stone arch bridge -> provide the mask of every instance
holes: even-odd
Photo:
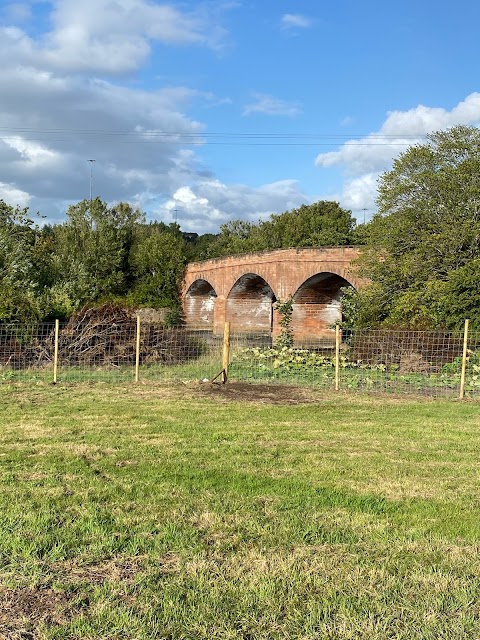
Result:
[[[350,264],[359,256],[359,247],[330,247],[319,248],[282,249],[227,257],[192,263],[187,266],[182,296],[184,316],[187,326],[211,330],[216,334],[222,333],[225,321],[229,321],[233,332],[278,334],[280,317],[274,307],[275,301],[285,301],[290,295],[294,299],[292,325],[296,342],[332,337],[331,325],[341,319],[340,288],[351,285],[357,288],[363,284],[354,274]]]

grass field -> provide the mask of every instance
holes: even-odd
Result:
[[[293,639],[480,638],[480,405],[473,402],[409,400],[328,395],[286,387],[267,389],[145,383],[136,387],[101,385],[53,386],[4,384],[0,388],[0,638],[141,639]]]

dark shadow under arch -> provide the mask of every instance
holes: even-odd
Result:
[[[276,297],[270,285],[260,276],[254,273],[246,273],[239,278],[229,292],[227,300],[227,312],[226,317],[234,330],[251,333],[258,333],[271,332],[273,317],[272,305],[276,301]]]
[[[275,294],[269,284],[260,276],[254,273],[247,273],[238,278],[228,295],[228,299],[251,299],[275,302],[276,300]]]
[[[212,285],[207,281],[203,279],[196,279],[190,286],[185,295],[184,313],[186,322],[190,325],[197,325],[201,327],[213,327],[215,303],[217,295]]]
[[[328,272],[322,272],[314,275],[309,278],[298,288],[293,297],[294,303],[303,304],[325,304],[334,300],[340,300],[341,289],[344,287],[352,287],[351,283],[339,275]]]
[[[341,294],[341,289],[345,287],[352,287],[351,283],[339,275],[328,272],[321,272],[310,277],[298,288],[293,297],[292,329],[296,343],[321,342],[326,339],[333,339],[334,332],[333,325],[342,321]]]

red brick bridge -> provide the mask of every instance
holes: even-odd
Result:
[[[278,335],[280,318],[273,306],[276,301],[285,301],[289,296],[293,297],[292,327],[296,341],[330,337],[332,333],[331,325],[341,318],[340,288],[351,285],[357,288],[362,285],[363,281],[354,275],[351,264],[359,255],[359,247],[324,247],[313,248],[282,249],[220,258],[189,264],[186,271],[183,292],[183,307],[186,324],[198,328],[211,329],[216,334],[222,333],[225,321],[229,321],[233,332],[259,333],[268,332]]]

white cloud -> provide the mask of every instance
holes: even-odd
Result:
[[[106,200],[127,199],[133,194],[147,192],[170,193],[186,182],[188,176],[195,179],[198,172],[195,155],[181,143],[181,135],[198,134],[202,129],[201,124],[183,114],[184,108],[197,93],[183,87],[153,91],[146,91],[115,85],[103,80],[87,80],[76,77],[59,77],[50,72],[38,73],[35,69],[24,68],[20,71],[0,67],[0,120],[9,133],[2,132],[0,140],[0,173],[3,181],[14,189],[30,193],[33,205],[51,215],[52,202],[57,202],[56,209],[65,201],[75,201],[88,196],[89,157],[96,159],[94,170],[96,192]],[[152,136],[152,131],[172,131],[178,135],[169,138]],[[135,135],[118,133],[137,131]]]
[[[188,114],[192,100],[201,101],[209,108],[229,102],[206,91],[202,92],[182,86],[147,90],[132,82],[112,81],[112,75],[139,69],[156,41],[171,45],[195,45],[214,48],[220,45],[225,34],[213,17],[234,3],[177,3],[179,7],[197,5],[193,11],[173,9],[173,5],[142,0],[55,0],[49,4],[56,10],[50,15],[52,28],[49,33],[33,38],[16,25],[0,29],[0,123],[0,194],[6,201],[40,211],[51,223],[63,218],[67,205],[89,196],[91,158],[96,161],[93,167],[93,194],[109,202],[128,200],[160,219],[173,220],[176,207],[182,228],[200,232],[217,231],[220,224],[235,218],[258,219],[311,201],[293,180],[284,180],[256,188],[241,184],[228,185],[217,180],[201,163],[189,140],[195,135],[195,144],[202,144],[203,125]],[[258,94],[251,110],[270,114],[294,116],[300,112],[298,105]],[[167,137],[158,132],[174,132]]]
[[[287,13],[282,16],[281,20],[281,24],[282,28],[290,30],[300,28],[304,29],[312,26],[312,20],[305,15],[297,14],[291,14]]]
[[[218,231],[218,226],[234,219],[247,219],[255,222],[260,219],[264,219],[273,213],[277,213],[300,206],[301,204],[311,202],[311,198],[302,193],[297,182],[293,180],[285,180],[263,185],[255,188],[242,184],[227,185],[215,179],[200,181],[192,187],[184,186],[178,189],[173,196],[162,206],[170,213],[170,220],[175,220],[175,209],[178,209],[178,220],[182,227],[196,230],[201,233]]]
[[[0,199],[15,206],[17,205],[23,208],[28,207],[31,200],[31,196],[26,192],[11,186],[11,185],[0,182]]]
[[[256,101],[246,105],[243,112],[244,117],[257,113],[273,116],[280,116],[295,117],[299,115],[302,111],[298,102],[288,102],[267,94],[257,93],[253,93],[252,96]]]
[[[170,45],[194,45],[220,49],[224,46],[227,34],[220,21],[219,9],[206,4],[189,11],[181,11],[167,2],[159,4],[148,0],[114,0],[54,0],[50,17],[53,29],[35,40],[14,26],[0,29],[0,37],[7,42],[7,48],[16,45],[15,60],[19,63],[47,69],[87,72],[126,73],[138,69],[151,53],[151,43],[158,42]]]
[[[345,175],[345,181],[339,199],[342,205],[357,210],[367,207],[372,213],[375,209],[376,184],[379,174],[389,169],[394,158],[404,151],[411,145],[424,141],[426,134],[457,125],[478,125],[480,121],[480,93],[472,93],[450,110],[420,105],[407,111],[393,111],[388,113],[385,121],[378,132],[372,133],[359,139],[351,139],[341,146],[339,150],[319,154],[316,159],[316,165],[320,167],[340,167]]]

